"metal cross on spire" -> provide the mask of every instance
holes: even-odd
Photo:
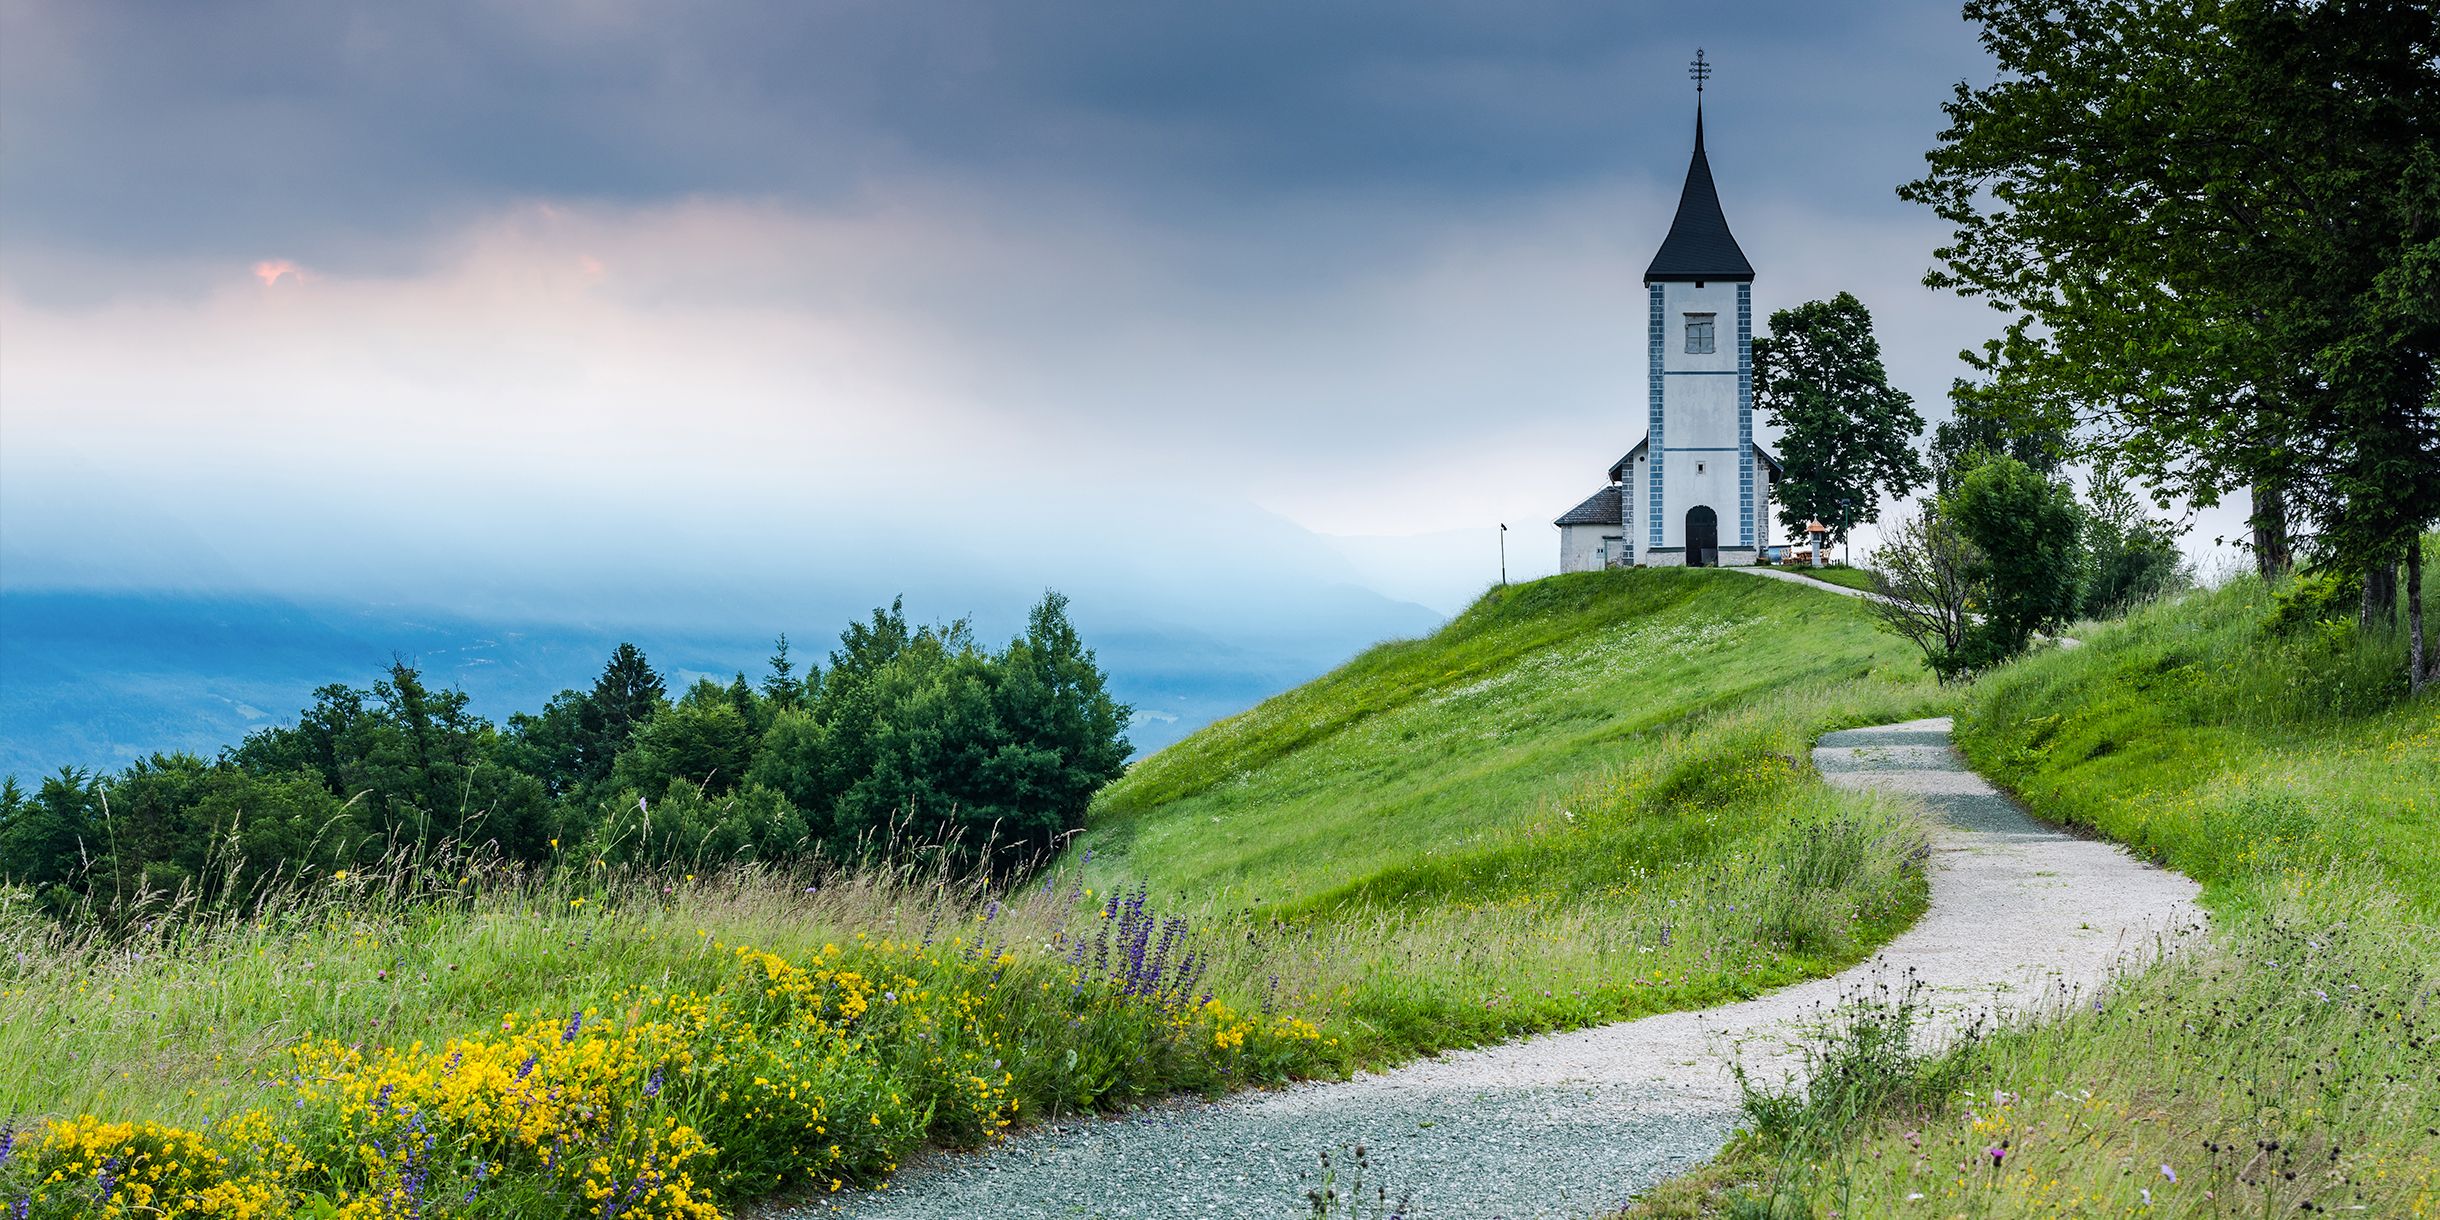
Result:
[[[1696,58],[1690,62],[1689,76],[1696,82],[1698,95],[1704,91],[1704,83],[1712,75],[1713,69],[1705,58],[1703,49],[1699,47]]]

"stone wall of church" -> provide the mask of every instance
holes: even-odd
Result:
[[[1609,548],[1605,547],[1605,541],[1620,537],[1620,528],[1615,525],[1561,525],[1561,572],[1568,573],[1599,570],[1606,566]]]

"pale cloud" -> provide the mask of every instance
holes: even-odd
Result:
[[[14,5],[2,25],[12,126],[0,289],[0,457],[11,583],[65,571],[157,574],[168,561],[146,539],[183,531],[222,569],[293,583],[364,581],[380,564],[327,558],[354,538],[443,574],[477,556],[504,569],[625,563],[616,540],[642,538],[671,573],[745,556],[867,548],[871,570],[1193,572],[1192,555],[1256,556],[1302,530],[1296,573],[1450,594],[1481,578],[1481,538],[1509,523],[1513,575],[1548,570],[1548,520],[1583,496],[1643,430],[1640,276],[1673,206],[1690,136],[1680,41],[1703,40],[1722,63],[1709,137],[1729,217],[1758,267],[1757,313],[1850,289],[1875,309],[1893,377],[1936,417],[1960,349],[1993,329],[1981,309],[1920,287],[1939,226],[1889,192],[1918,165],[1947,82],[1982,66],[1947,4],[1836,13],[1792,4],[1694,34],[1658,14],[1550,4],[1495,14],[1434,4],[1321,21],[1304,8],[1146,13],[1061,4],[1018,21],[986,4],[940,20],[885,6],[715,6],[672,24],[646,6],[586,3],[535,9],[305,5],[255,24],[77,5]]]

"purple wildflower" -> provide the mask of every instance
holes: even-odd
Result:
[[[0,1124],[0,1167],[4,1167],[12,1157],[17,1137],[13,1126]]]
[[[2178,1180],[2177,1176],[2171,1166],[2164,1162],[2160,1167],[2160,1172],[2170,1183],[2175,1184]]]
[[[648,1098],[656,1097],[660,1094],[664,1080],[662,1067],[656,1066],[643,1089],[643,1095]]]
[[[1991,1145],[1986,1148],[1986,1154],[1990,1159],[1992,1168],[1996,1169],[2000,1167],[2007,1153],[2006,1145]]]
[[[528,1077],[536,1065],[538,1058],[538,1053],[529,1053],[528,1057],[517,1071],[516,1078],[521,1081]]]
[[[573,1042],[579,1034],[584,1018],[582,1010],[572,1012],[569,1022],[563,1032],[562,1039],[563,1044]]]

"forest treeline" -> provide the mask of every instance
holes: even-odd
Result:
[[[590,690],[563,690],[541,709],[496,725],[470,711],[464,692],[434,688],[404,659],[369,689],[325,685],[295,723],[259,730],[215,758],[159,753],[110,774],[64,768],[29,793],[12,778],[0,784],[0,880],[32,887],[55,909],[183,888],[206,899],[242,895],[285,873],[346,869],[395,852],[443,845],[537,863],[570,856],[613,863],[679,863],[851,856],[880,844],[942,846],[958,863],[1007,866],[1043,856],[1081,822],[1093,794],[1125,767],[1127,709],[1109,696],[1105,674],[1070,622],[1065,597],[1052,592],[1031,610],[1025,631],[997,651],[980,644],[967,622],[911,627],[899,601],[846,628],[825,667],[797,665],[783,635],[760,682],[702,680],[676,695],[633,644],[618,645]]]

